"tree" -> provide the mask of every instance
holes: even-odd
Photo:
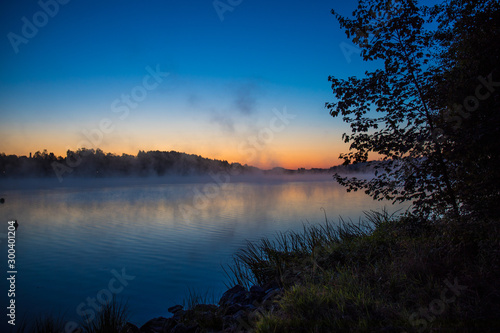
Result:
[[[500,149],[500,59],[500,3],[496,1],[459,1],[455,0],[433,7],[430,12],[439,24],[439,28],[433,35],[434,41],[445,51],[437,56],[441,72],[434,80],[436,83],[432,92],[437,102],[435,108],[441,111],[438,121],[443,131],[443,143],[446,144],[445,158],[452,166],[452,178],[457,179],[456,192],[464,210],[488,217],[500,217],[500,157],[498,153]]]
[[[467,173],[468,165],[452,154],[459,148],[448,134],[449,103],[452,98],[449,89],[463,81],[457,81],[453,75],[464,74],[452,58],[453,48],[462,49],[465,61],[472,61],[463,38],[452,34],[466,20],[455,15],[473,5],[468,1],[456,1],[431,8],[417,5],[416,1],[402,0],[396,2],[379,0],[360,1],[351,19],[332,11],[349,38],[362,50],[361,55],[364,61],[383,62],[382,68],[366,73],[364,78],[350,77],[346,80],[329,76],[336,102],[325,104],[333,117],[341,116],[351,127],[351,134],[343,134],[344,141],[350,143],[350,152],[341,155],[346,164],[368,161],[370,152],[380,155],[380,160],[371,162],[376,170],[374,178],[368,180],[344,177],[335,173],[335,179],[349,190],[363,189],[376,200],[388,199],[396,202],[413,201],[415,212],[441,214],[450,213],[457,216],[466,209],[466,198],[463,175]],[[441,34],[426,29],[426,23],[436,22],[449,27],[450,31]],[[495,9],[484,5],[472,15],[494,16]],[[475,150],[477,143],[470,143],[467,150]],[[464,171],[456,172],[458,164]],[[484,152],[475,159],[485,158]],[[443,86],[443,82],[448,83],[448,90]],[[481,29],[474,25],[473,29]]]

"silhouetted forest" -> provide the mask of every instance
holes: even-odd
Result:
[[[126,154],[118,155],[110,153],[105,153],[100,149],[80,149],[76,151],[68,150],[65,157],[55,155],[46,151],[34,153],[31,157],[23,156],[0,154],[0,170],[1,176],[6,178],[21,177],[55,177],[59,176],[92,177],[131,176],[161,176],[170,174],[175,175],[191,175],[225,171],[235,173],[250,173],[259,169],[250,166],[218,160],[206,158],[200,156],[172,151],[141,151],[135,156]]]
[[[262,170],[256,167],[234,163],[223,160],[211,159],[196,155],[173,151],[139,151],[136,156],[127,154],[118,155],[104,152],[100,149],[80,149],[76,151],[67,150],[65,157],[57,156],[53,153],[46,150],[42,152],[38,151],[30,156],[23,156],[0,154],[0,178],[38,177],[109,177],[183,175],[196,175],[221,172],[227,172],[233,174],[253,174],[257,173],[270,174],[313,174],[338,172],[349,173],[372,172],[372,168],[366,163],[361,163],[350,165],[335,166],[328,169],[316,168],[309,169],[301,168],[296,170],[277,167],[270,170]]]

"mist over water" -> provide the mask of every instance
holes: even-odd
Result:
[[[190,176],[183,176],[175,175],[161,176],[153,175],[149,177],[107,177],[103,178],[93,177],[66,177],[59,181],[56,177],[40,178],[5,178],[0,181],[0,195],[5,196],[2,191],[23,190],[34,190],[68,188],[101,188],[131,186],[151,186],[172,184],[223,183],[236,183],[240,182],[263,183],[271,184],[283,182],[289,182],[332,181],[332,173],[304,174],[290,174],[277,172],[273,174],[242,174],[236,175],[225,172],[212,172],[209,174]],[[373,173],[356,173],[338,172],[343,176],[362,178],[368,179],[373,177]]]
[[[348,193],[331,179],[331,174],[301,176],[271,176],[191,177],[119,179],[69,179],[61,183],[51,179],[1,182],[0,195],[7,200],[0,208],[0,217],[3,227],[0,246],[6,254],[6,221],[16,219],[20,222],[16,236],[16,260],[18,271],[16,302],[18,314],[32,315],[42,313],[65,314],[66,319],[77,321],[81,319],[76,308],[89,297],[95,297],[100,290],[108,288],[109,281],[114,277],[112,270],[120,272],[125,269],[127,275],[134,276],[116,297],[129,301],[132,322],[139,325],[154,317],[170,315],[166,308],[182,302],[190,288],[202,292],[210,291],[218,299],[225,288],[226,279],[220,264],[230,263],[231,256],[249,240],[256,240],[264,236],[271,236],[278,231],[301,230],[303,223],[324,223],[324,208],[329,220],[335,223],[340,215],[346,220],[358,221],[363,211],[388,207],[390,212],[398,209],[389,203],[375,201],[361,192]]]

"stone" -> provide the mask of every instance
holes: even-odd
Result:
[[[179,310],[177,311],[176,311],[172,318],[175,320],[179,320],[181,317],[185,315],[187,311],[183,310]]]
[[[196,312],[206,312],[211,311],[209,312],[214,312],[219,308],[215,305],[211,304],[198,304],[194,306],[193,310]]]
[[[265,293],[265,291],[261,286],[257,285],[253,285],[250,289],[250,292],[253,293],[257,294],[261,294]]]
[[[240,310],[233,315],[233,319],[237,321],[247,321],[245,320],[248,316],[248,315],[244,310]]]
[[[223,295],[219,301],[219,305],[222,306],[227,306],[236,303],[250,303],[250,294],[245,288],[240,285],[236,285],[236,286],[226,291]]]
[[[120,331],[120,333],[140,333],[140,332],[139,328],[135,325],[131,323],[127,322],[122,328]]]
[[[157,318],[152,319],[144,324],[140,329],[140,333],[157,333],[170,332],[170,329],[176,325],[177,323],[174,319],[170,318],[159,317]]]
[[[196,325],[186,326],[186,325],[182,323],[178,323],[174,328],[172,328],[170,332],[173,333],[194,333],[197,331],[198,325]]]
[[[250,288],[250,294],[253,302],[254,301],[260,302],[262,299],[266,294],[264,289],[258,285],[255,285]]]
[[[170,313],[174,314],[180,310],[184,309],[182,305],[175,305],[173,306],[168,308],[167,311]]]
[[[244,308],[241,304],[237,303],[235,303],[226,307],[224,314],[227,315],[232,315],[236,313]]]

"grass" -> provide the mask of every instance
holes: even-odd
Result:
[[[205,292],[200,292],[195,289],[189,287],[188,291],[187,296],[183,301],[183,305],[184,309],[189,310],[193,309],[197,306],[195,305],[204,304],[216,304],[218,301],[214,293],[209,291]]]
[[[500,320],[495,318],[500,311],[500,290],[498,282],[500,277],[500,249],[498,223],[494,221],[483,221],[425,220],[406,214],[396,216],[384,212],[367,212],[365,223],[349,224],[342,221],[337,226],[326,221],[322,226],[305,226],[302,233],[291,232],[278,234],[272,239],[263,239],[258,242],[250,243],[235,255],[233,264],[225,269],[231,282],[247,286],[257,283],[261,285],[278,285],[284,289],[283,297],[277,301],[275,307],[263,315],[255,325],[257,332],[300,332],[369,331],[420,332],[438,329],[445,331],[494,331],[500,327]],[[456,282],[467,287],[456,295],[449,289]]]
[[[62,316],[57,317],[47,316],[43,316],[45,317],[40,317],[35,320],[35,332],[38,333],[43,333],[64,332],[64,324],[65,324],[64,320]]]
[[[256,284],[262,285],[274,281],[281,284],[290,282],[290,277],[284,274],[290,274],[294,267],[300,267],[301,271],[309,261],[312,265],[310,269],[314,272],[317,268],[316,259],[324,249],[324,244],[339,244],[353,238],[367,235],[374,230],[372,224],[362,222],[358,224],[346,223],[342,219],[338,225],[331,224],[325,219],[325,225],[303,225],[303,233],[295,232],[277,233],[274,239],[263,238],[258,242],[247,242],[247,246],[236,253],[232,264],[228,265],[223,268],[229,280],[229,285],[239,284],[246,287]]]
[[[114,299],[102,306],[101,311],[96,313],[96,317],[87,322],[83,321],[80,325],[80,330],[74,331],[81,333],[119,333],[121,329],[127,321],[128,316],[128,312],[126,303],[119,302]],[[16,329],[11,331],[11,333],[23,333],[27,332],[32,333],[47,333],[66,332],[65,327],[66,321],[63,316],[54,317],[53,315],[46,315],[48,316],[37,317],[31,324],[24,318],[21,322],[16,325]]]
[[[84,322],[82,326],[85,333],[119,333],[121,328],[126,324],[128,316],[127,303],[118,303],[114,297],[112,300],[105,305],[103,305],[100,312],[98,312],[95,319],[87,322]]]
[[[26,332],[35,333],[45,333],[64,332],[64,326],[65,322],[63,316],[58,316],[48,315],[46,316],[40,316],[36,317],[32,323],[32,327],[29,327],[29,324],[25,317],[16,324],[15,328],[11,328],[10,333],[22,333]]]

